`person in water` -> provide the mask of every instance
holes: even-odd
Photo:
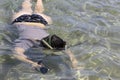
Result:
[[[47,25],[52,24],[52,21],[50,17],[44,14],[43,15],[44,9],[43,5],[42,0],[37,0],[35,7],[35,9],[36,10],[32,11],[31,6],[32,6],[31,4],[31,0],[24,0],[22,4],[22,9],[20,11],[13,14],[12,22],[12,26],[13,25],[18,29],[19,37],[19,38],[14,41],[13,56],[19,60],[30,64],[33,66],[31,67],[37,68],[35,67],[40,67],[44,66],[40,63],[42,62],[35,62],[31,60],[24,54],[25,52],[26,51],[34,46],[40,46],[44,48],[54,49],[61,50],[65,49],[66,43],[64,40],[59,37],[55,35],[51,35],[45,31],[45,29]],[[71,53],[70,51],[67,51],[70,56],[70,58],[73,63],[73,65],[76,65],[77,62],[75,58]]]

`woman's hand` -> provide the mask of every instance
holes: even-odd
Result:
[[[37,63],[38,62],[34,62],[33,64],[32,62],[32,68],[42,67],[42,65]]]
[[[41,74],[45,74],[50,70],[48,68],[43,65],[41,61],[37,62],[39,63],[33,63],[32,65],[33,69],[35,69],[37,71],[43,73]]]

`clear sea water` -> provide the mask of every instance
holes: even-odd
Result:
[[[45,65],[49,67],[50,71],[46,74],[44,75],[31,69],[30,65],[19,61],[15,59],[11,56],[12,52],[11,51],[13,42],[18,36],[17,31],[11,24],[10,26],[12,13],[15,11],[18,11],[23,0],[0,0],[0,80],[120,80],[120,0],[42,0],[44,1],[45,11],[44,13],[52,17],[53,21],[53,24],[49,26],[48,31],[52,34],[56,34],[58,35],[67,41],[70,48],[79,62],[78,66],[81,67],[78,71],[80,73],[78,76],[76,75],[77,71],[73,69],[71,69],[71,64],[69,60],[68,56],[61,52],[60,52],[46,51],[48,50],[43,51],[39,49],[32,49],[25,54],[30,56],[34,59],[43,59]],[[73,76],[76,79],[72,79]],[[47,55],[45,54],[43,53],[47,53]],[[51,54],[51,53],[55,53],[55,54]],[[58,55],[54,55],[56,54],[60,54]],[[32,3],[35,4],[35,2]]]

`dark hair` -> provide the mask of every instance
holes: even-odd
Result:
[[[53,49],[57,49],[57,50],[61,49],[65,49],[66,42],[62,39],[59,37],[55,35],[50,35],[45,38],[44,39]],[[49,48],[45,43],[41,41],[41,44],[44,46],[42,47]]]

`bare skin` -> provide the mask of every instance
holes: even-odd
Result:
[[[72,64],[72,68],[77,69],[78,62],[73,53],[70,49],[66,49],[65,52],[69,57],[70,59]]]
[[[13,20],[19,16],[23,14],[27,14],[25,13],[30,14],[32,14],[33,13],[41,15],[45,20],[46,18],[46,20],[48,23],[49,24],[53,23],[52,22],[52,21],[50,17],[45,15],[46,14],[43,14],[44,9],[43,5],[42,0],[37,0],[35,7],[34,13],[31,8],[31,4],[30,1],[32,0],[24,0],[24,2],[22,4],[22,8],[19,12],[15,13],[14,12],[13,19]],[[13,52],[14,52],[13,56],[17,59],[23,62],[31,64],[33,67],[40,67],[43,65],[37,64],[37,62],[35,62],[27,58],[28,57],[24,54],[25,50],[24,49],[20,47],[15,47],[17,48],[14,48]],[[66,51],[65,49],[65,53],[69,56],[72,63],[72,67],[75,68],[77,68],[78,61],[77,60],[72,52],[72,50],[71,52],[68,48]],[[41,28],[45,28],[45,26],[44,25],[39,23],[40,24],[35,23],[37,24],[26,22],[21,22],[16,24],[24,24],[38,26],[38,24]]]
[[[51,22],[51,18],[41,13],[45,10],[44,9],[43,5],[42,0],[37,0],[35,7],[34,13],[31,8],[31,4],[30,1],[32,0],[24,0],[24,2],[22,4],[22,8],[19,12],[15,13],[14,12],[13,19],[13,20],[19,16],[23,14],[33,14],[31,13],[39,14],[45,19],[47,20],[48,24],[51,24],[52,20]],[[27,58],[28,57],[24,54],[25,50],[24,49],[20,47],[15,47],[17,48],[14,48],[13,52],[14,52],[13,56],[19,60],[23,62],[28,63],[32,65],[32,67],[41,67],[42,65],[36,63],[38,62],[35,62]],[[14,23],[17,24],[26,24],[24,25],[28,24],[26,25],[40,26],[41,28],[45,28],[45,26],[43,24],[39,23],[40,24],[34,23],[36,24],[32,23],[26,22],[23,22],[19,23]]]

